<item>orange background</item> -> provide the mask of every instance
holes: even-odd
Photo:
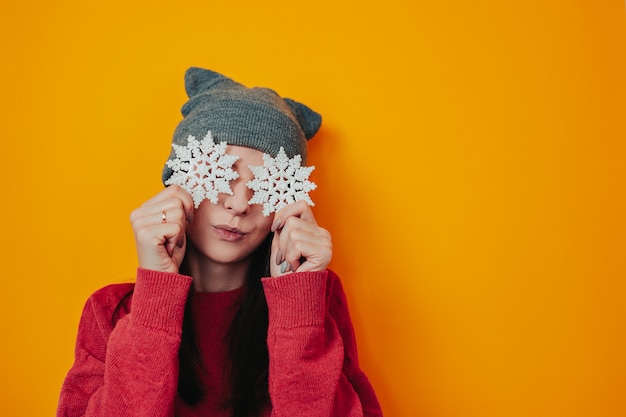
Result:
[[[190,65],[212,68],[246,84],[269,86],[322,112],[324,128],[312,142],[310,163],[318,167],[313,176],[319,187],[312,194],[318,221],[333,232],[335,251],[332,267],[343,277],[355,323],[362,362],[379,395],[387,417],[626,416],[626,220],[626,63],[626,17],[623,1],[541,0],[516,2],[474,1],[407,1],[227,2],[67,1],[4,2],[0,5],[3,194],[2,200],[0,310],[2,320],[0,416],[53,416],[63,377],[70,366],[79,314],[88,295],[105,284],[133,280],[136,261],[128,216],[133,209],[161,189],[160,172],[184,100],[183,71]]]

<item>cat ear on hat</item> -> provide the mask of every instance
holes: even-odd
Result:
[[[304,133],[307,140],[312,138],[317,132],[321,126],[321,115],[311,109],[305,105],[289,98],[284,98],[284,100],[290,107],[297,119]]]
[[[196,67],[190,67],[185,74],[185,89],[189,98],[193,97],[213,87],[214,85],[223,81],[232,81],[232,80],[216,72],[209,70]]]

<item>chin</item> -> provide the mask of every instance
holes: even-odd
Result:
[[[205,256],[210,260],[217,263],[226,265],[231,264],[238,264],[250,260],[254,251],[244,251],[230,250],[227,248],[217,251],[213,250],[208,252]]]

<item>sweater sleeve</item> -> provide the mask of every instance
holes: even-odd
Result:
[[[79,325],[74,363],[65,380],[61,391],[57,417],[102,416],[131,417],[173,417],[178,375],[178,357],[185,303],[192,278],[176,274],[160,273],[139,268],[132,298],[131,312],[119,320],[113,329],[112,313],[121,298],[112,294],[111,286],[97,292],[87,300]]]
[[[276,278],[264,278],[263,283],[269,310],[268,346],[270,362],[269,373],[269,389],[272,405],[272,417],[279,417],[299,415],[309,417],[378,417],[383,415],[371,385],[359,366],[354,333],[341,283],[335,274],[327,270],[319,272],[296,273]]]

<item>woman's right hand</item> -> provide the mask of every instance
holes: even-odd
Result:
[[[134,233],[140,267],[157,271],[178,273],[186,248],[186,237],[185,230],[193,214],[194,206],[191,196],[179,186],[173,185],[165,189],[131,213],[130,219]]]

